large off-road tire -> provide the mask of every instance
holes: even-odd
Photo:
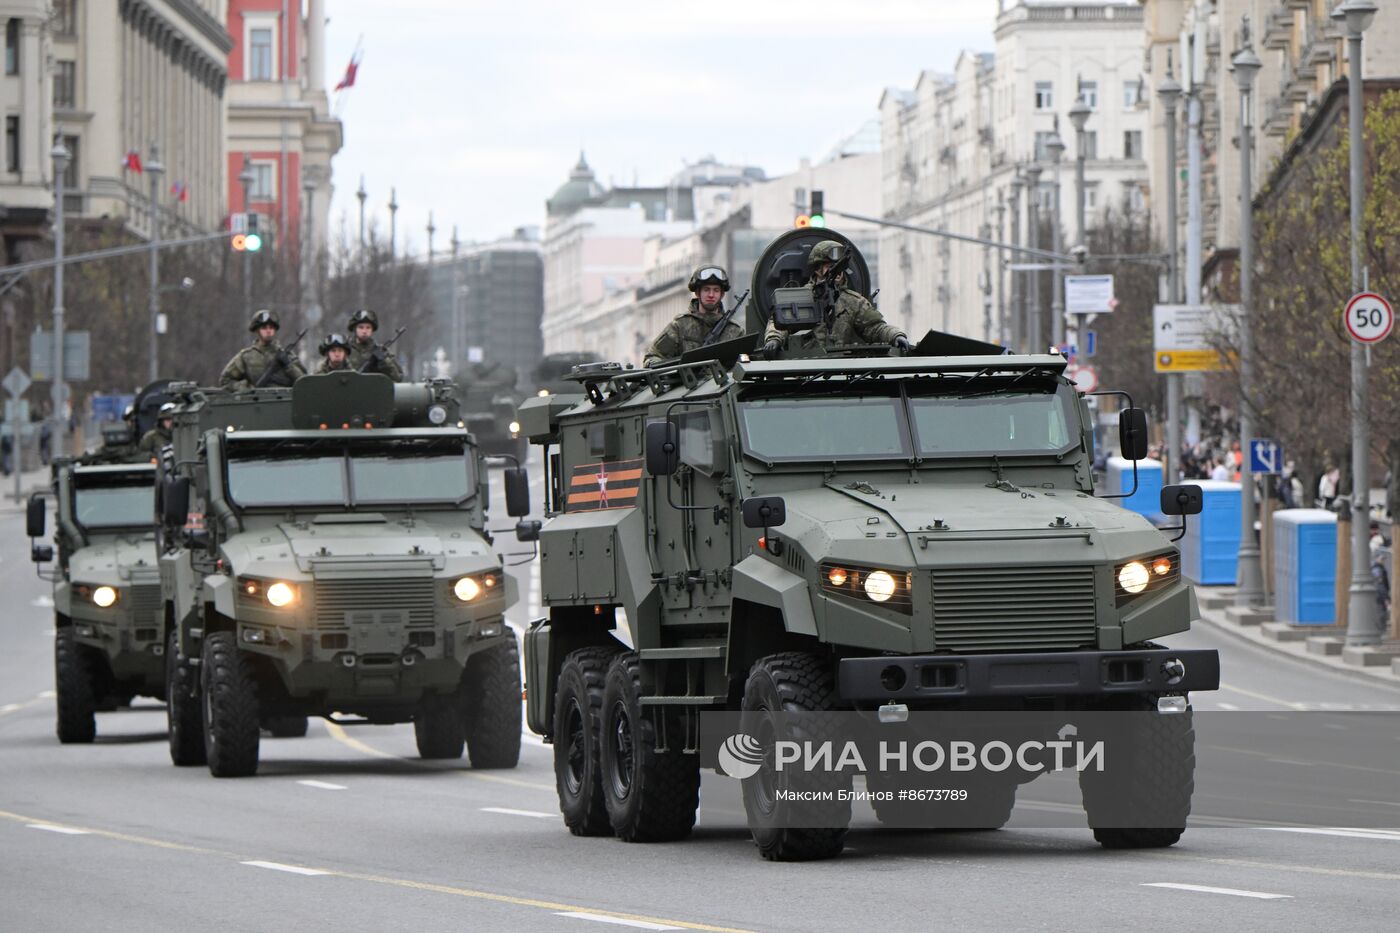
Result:
[[[247,658],[238,650],[234,632],[209,633],[204,639],[201,662],[201,696],[204,715],[204,735],[207,763],[211,774],[217,777],[242,777],[254,775],[258,767],[260,735],[260,717],[256,683]]]
[[[519,648],[513,636],[508,640],[468,658],[462,684],[466,738],[469,757],[473,768],[485,769],[515,768],[519,762],[522,734],[522,711]]]
[[[899,800],[899,790],[919,790],[918,786],[885,776],[878,771],[867,774],[867,787],[871,792],[888,791],[895,798],[890,800],[870,799],[871,806],[879,822],[895,828],[956,830],[995,830],[1001,828],[1010,818],[1015,802],[1018,785],[1010,781],[984,778],[969,782],[967,801]]]
[[[698,804],[700,778],[698,754],[684,754],[678,744],[683,740],[680,725],[673,715],[664,738],[657,735],[656,723],[641,707],[640,655],[634,651],[617,655],[608,669],[602,701],[600,759],[604,799],[611,825],[617,837],[629,842],[650,842],[678,840],[691,834]],[[656,748],[659,737],[669,744],[665,750]],[[667,715],[660,709],[654,715]]]
[[[1155,697],[1131,697],[1115,704],[1113,709],[1127,711],[1136,727],[1127,745],[1109,745],[1103,771],[1083,770],[1079,776],[1085,811],[1097,842],[1108,849],[1156,848],[1174,845],[1184,832],[1194,790],[1194,729],[1191,710],[1180,713],[1157,713]]]
[[[838,792],[851,786],[849,775],[809,773],[791,769],[778,771],[773,767],[771,749],[757,773],[743,781],[743,797],[751,833],[764,859],[778,861],[806,861],[833,857],[842,852],[850,818],[850,799],[840,800]],[[755,663],[746,682],[743,701],[743,731],[768,750],[776,738],[819,741],[825,737],[820,722],[794,729],[782,727],[773,720],[773,714],[835,711],[839,708],[834,665],[827,659],[798,651],[765,656]],[[786,826],[792,804],[779,799],[778,790],[832,792],[838,798],[806,811],[819,817],[817,828]]]
[[[465,741],[465,730],[460,709],[460,699],[455,695],[427,694],[421,698],[414,720],[415,737],[421,759],[459,759],[463,753]]]
[[[172,762],[179,767],[206,764],[206,755],[199,694],[199,679],[196,669],[180,654],[177,634],[173,629],[168,636],[166,646],[166,702],[169,743]]]
[[[275,738],[294,738],[305,737],[308,732],[308,716],[293,714],[282,714],[267,718],[266,727],[271,736]]]
[[[57,718],[56,729],[58,740],[64,744],[93,743],[96,734],[95,715],[97,704],[95,694],[96,671],[93,661],[85,647],[77,643],[74,629],[70,625],[57,629],[55,636],[55,673]]]
[[[591,647],[574,651],[565,658],[558,677],[554,718],[554,765],[560,808],[567,826],[574,835],[583,836],[610,835],[612,830],[603,794],[600,759],[600,721],[606,673],[618,649],[611,647]]]

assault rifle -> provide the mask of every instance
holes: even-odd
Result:
[[[710,346],[718,341],[726,326],[743,304],[750,291],[747,291],[738,296],[730,308],[717,322],[707,334],[702,346]]]
[[[306,334],[308,329],[303,329],[292,343],[281,349],[276,354],[273,365],[267,367],[253,387],[261,388],[266,386],[275,374],[284,371],[290,364],[292,360],[292,352],[302,340]]]

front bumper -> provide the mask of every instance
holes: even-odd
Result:
[[[1099,696],[1215,690],[1219,688],[1219,656],[1215,650],[1150,649],[1115,651],[1094,650],[1044,653],[965,655],[887,656],[841,659],[838,672],[838,692],[842,699],[855,702],[1071,696]]]

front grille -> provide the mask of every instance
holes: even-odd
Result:
[[[315,586],[316,619],[318,627],[325,629],[342,629],[351,624],[366,622],[395,622],[411,625],[432,625],[435,618],[435,580],[421,579],[331,581],[317,580]]]
[[[1096,643],[1095,583],[1093,566],[1072,566],[1068,567],[964,568],[933,571],[933,596],[935,648],[965,652],[1073,648]]]
[[[161,606],[161,588],[159,584],[143,584],[130,587],[130,606],[134,619],[149,619],[153,616],[159,617]]]

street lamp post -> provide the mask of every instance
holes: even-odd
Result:
[[[367,267],[365,257],[365,205],[367,194],[364,183],[364,176],[362,175],[356,196],[359,203],[358,244],[358,261],[360,266],[359,297],[359,303],[362,308],[366,305],[367,281]]]
[[[451,278],[452,298],[451,302],[452,320],[451,330],[453,343],[453,356],[454,376],[463,373],[465,365],[465,329],[460,310],[460,269],[458,261],[460,245],[456,226],[454,225],[450,244],[452,261]]]
[[[1069,111],[1068,116],[1076,135],[1075,179],[1076,183],[1076,233],[1078,245],[1087,247],[1085,166],[1086,168],[1086,139],[1085,126],[1092,111],[1085,100],[1081,89],[1076,101]],[[1069,342],[1078,345],[1081,340],[1077,324]]]
[[[1065,145],[1059,133],[1058,116],[1056,116],[1054,128],[1046,147],[1053,163],[1052,204],[1052,248],[1057,255],[1063,254],[1063,238],[1060,208],[1060,167]],[[1064,272],[1057,260],[1053,279],[1054,285],[1051,303],[1052,344],[1059,347],[1065,342],[1064,297]]]
[[[390,214],[390,260],[391,264],[394,262],[396,254],[396,216],[399,206],[396,200],[396,189],[391,186],[391,196],[388,206]]]
[[[1360,343],[1353,342],[1351,352],[1352,489],[1352,577],[1349,589],[1346,644],[1359,646],[1378,643],[1380,639],[1380,622],[1374,587],[1369,571],[1369,523],[1370,519],[1369,474],[1370,447],[1369,432],[1369,392],[1366,353]],[[1348,65],[1350,168],[1350,248],[1352,292],[1364,291],[1365,279],[1361,257],[1362,217],[1365,195],[1363,133],[1364,125],[1362,54],[1362,36],[1373,20],[1378,7],[1370,0],[1347,0],[1332,11],[1331,17],[1345,26],[1348,49]]]
[[[245,221],[251,213],[250,208],[250,199],[251,187],[255,179],[249,154],[245,153],[241,172],[238,177],[242,191],[242,204]],[[243,281],[245,316],[251,319],[252,311],[252,292],[251,251],[244,249],[243,254]]]
[[[1025,278],[1020,272],[1013,270],[1011,274],[1011,288],[1012,298],[1009,325],[1009,344],[1017,352],[1022,351],[1024,338]],[[1009,206],[1011,223],[1010,236],[1013,246],[1021,246],[1021,236],[1020,199],[1022,191],[1027,187],[1019,165],[1015,169],[1010,184]]]
[[[1043,318],[1040,291],[1040,276],[1038,271],[1032,270],[1029,274],[1029,305],[1027,319],[1027,351],[1031,353],[1045,353],[1043,337]],[[1040,179],[1043,169],[1038,163],[1033,162],[1026,168],[1028,219],[1027,245],[1033,249],[1039,249],[1039,215]]]
[[[158,380],[158,355],[159,279],[158,264],[160,232],[159,201],[161,176],[165,168],[159,160],[158,144],[152,143],[149,159],[143,170],[150,176],[150,202],[149,206],[150,226],[149,274],[150,278],[149,311],[149,356],[148,383]]]
[[[1170,49],[1168,51],[1167,72],[1164,81],[1157,87],[1157,93],[1164,110],[1166,146],[1165,161],[1166,241],[1168,257],[1168,304],[1181,301],[1178,261],[1176,127],[1176,108],[1183,89],[1172,74]],[[1180,465],[1181,456],[1180,417],[1182,393],[1181,376],[1177,373],[1167,373],[1167,446],[1168,450],[1167,475],[1171,482],[1178,482],[1182,476]]]
[[[1250,112],[1252,87],[1263,63],[1253,51],[1249,34],[1249,17],[1243,19],[1241,46],[1231,60],[1232,72],[1240,93],[1240,141],[1241,167],[1240,198],[1241,214],[1240,237],[1240,407],[1239,430],[1242,449],[1241,466],[1241,535],[1237,558],[1236,606],[1246,607],[1260,604],[1263,600],[1263,584],[1259,545],[1255,536],[1255,486],[1249,454],[1249,445],[1253,432],[1251,404],[1253,352],[1252,320],[1253,306],[1253,255],[1251,149],[1253,131]]]
[[[50,152],[53,163],[55,199],[54,242],[55,258],[61,260],[54,268],[54,289],[52,314],[53,340],[53,371],[51,385],[51,449],[53,457],[62,457],[66,450],[67,426],[64,414],[65,399],[64,356],[65,312],[64,303],[64,265],[61,261],[65,250],[64,207],[64,187],[65,173],[70,154],[59,136]],[[20,445],[20,433],[16,422],[13,439],[13,460],[16,476],[16,491],[21,470]]]
[[[997,315],[996,342],[1005,345],[1007,341],[1007,306],[1004,275],[1006,256],[1006,250],[1004,246],[997,249],[996,279]],[[996,219],[996,239],[1000,242],[1004,242],[1005,229],[1004,224],[1006,208],[1003,191],[998,189],[995,211]]]

